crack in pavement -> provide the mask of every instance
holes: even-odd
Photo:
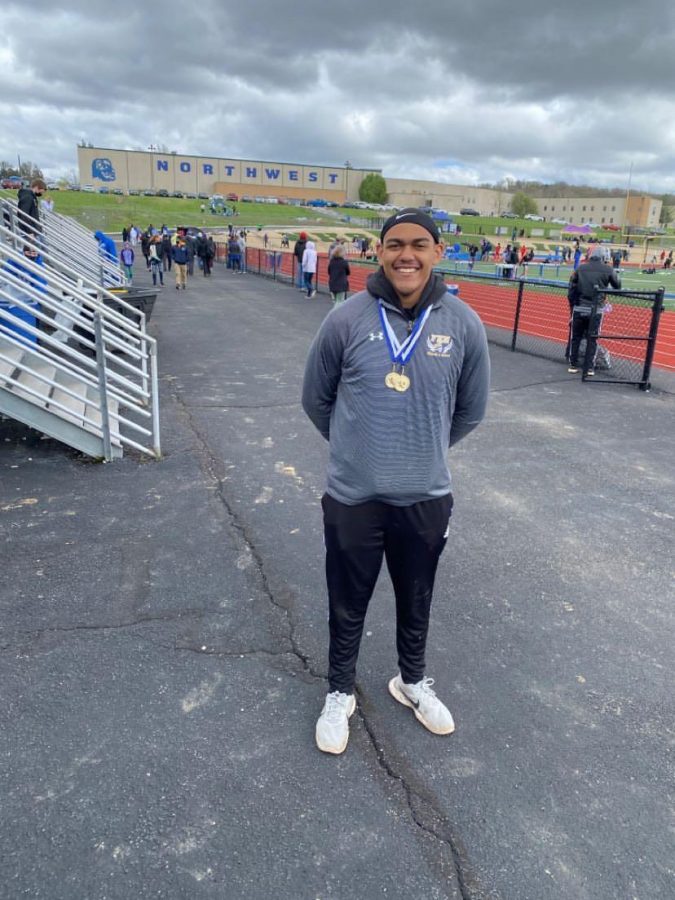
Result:
[[[376,754],[379,765],[391,779],[398,781],[404,792],[412,820],[422,830],[447,847],[452,859],[462,900],[487,900],[488,895],[481,888],[477,876],[467,874],[468,867],[466,852],[461,848],[459,839],[454,835],[448,818],[425,787],[421,784],[413,785],[418,780],[413,773],[401,774],[388,760],[381,741],[377,739],[373,726],[360,704],[357,704],[356,712]],[[363,696],[362,692],[357,686],[357,692]]]
[[[69,633],[81,631],[97,631],[120,630],[132,628],[155,622],[170,622],[185,618],[201,618],[206,615],[215,614],[219,610],[206,610],[189,609],[171,613],[142,616],[125,622],[97,623],[88,624],[82,623],[70,625],[56,625],[34,629],[17,629],[16,633],[23,636],[41,637],[45,635],[57,633]]]
[[[288,639],[292,652],[300,661],[305,671],[315,678],[324,680],[324,676],[312,668],[308,655],[301,651],[295,636],[296,628],[290,609],[276,598],[269,582],[262,557],[246,527],[236,514],[225,494],[225,482],[217,473],[218,460],[195,421],[189,408],[180,396],[174,393],[172,396],[177,404],[183,411],[191,428],[202,446],[202,454],[206,473],[216,486],[216,493],[229,518],[232,527],[239,535],[250,554],[261,581],[262,591],[272,605],[284,614],[288,627]]]
[[[405,801],[412,819],[417,826],[449,849],[462,900],[478,900],[486,896],[478,887],[475,878],[467,879],[463,857],[458,847],[458,839],[452,835],[446,818],[426,791],[413,787],[409,782],[411,778],[395,771],[387,760],[384,752],[378,745],[373,728],[364,711],[358,706],[360,720],[381,769],[388,777],[398,782],[403,788]],[[217,486],[217,494],[230,519],[232,526],[240,535],[249,551],[257,569],[265,594],[273,606],[281,610],[285,615],[289,631],[288,639],[293,653],[301,662],[305,673],[325,683],[326,677],[313,669],[308,655],[302,652],[296,639],[296,626],[290,609],[277,600],[267,577],[264,560],[247,527],[239,518],[225,495],[225,482],[217,474],[218,459],[212,450],[192,415],[191,409],[179,394],[173,393],[172,397],[183,412],[191,428],[201,444],[205,473]]]

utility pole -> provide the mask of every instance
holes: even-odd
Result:
[[[630,197],[632,177],[633,166],[633,162],[631,161],[628,180],[625,204],[624,214],[623,221],[623,225],[624,237],[627,237],[627,227],[631,222],[627,221],[628,213],[628,209]]]

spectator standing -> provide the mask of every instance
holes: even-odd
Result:
[[[206,243],[207,245],[207,250],[206,259],[208,264],[209,276],[211,275],[212,270],[213,266],[213,262],[216,256],[216,248],[215,243],[212,236],[208,234]],[[241,269],[241,263],[240,265],[240,271]]]
[[[299,234],[299,238],[295,243],[293,251],[296,263],[296,287],[301,290],[306,290],[302,265],[303,256],[307,241],[307,235],[304,231]]]
[[[150,247],[151,237],[150,233],[147,231],[142,233],[141,238],[141,251],[145,259],[146,263],[146,267],[149,271],[150,267],[149,250]]]
[[[232,232],[228,240],[228,263],[233,273],[241,273],[241,253],[239,241],[234,232]]]
[[[120,260],[125,272],[128,285],[132,284],[133,278],[133,274],[134,252],[129,241],[125,240],[122,248],[120,252]]]
[[[195,248],[195,241],[193,237],[189,232],[185,231],[184,234],[185,245],[187,254],[187,275],[190,277],[194,275],[194,260],[196,251]]]
[[[568,298],[572,311],[570,348],[568,372],[575,374],[580,370],[578,357],[581,340],[586,337],[586,350],[583,366],[585,376],[593,376],[598,334],[602,318],[604,301],[603,288],[611,287],[618,290],[622,285],[617,273],[606,261],[606,250],[600,247],[594,247],[590,252],[588,261],[576,268],[571,276],[568,289]]]
[[[240,256],[240,268],[242,273],[246,273],[247,269],[246,262],[246,233],[243,229],[236,238],[239,246]]]
[[[162,234],[160,247],[161,251],[162,266],[164,271],[171,271],[172,261],[172,247],[171,236],[168,230],[163,229]]]
[[[163,263],[162,259],[163,255],[160,237],[156,236],[151,239],[149,247],[149,254],[150,270],[152,275],[153,285],[156,286],[159,280],[160,286],[163,286]]]
[[[317,268],[317,254],[314,241],[307,241],[302,259],[302,266],[308,300],[316,295],[316,290],[313,285],[313,281]]]
[[[23,187],[18,190],[17,201],[19,228],[27,235],[35,234],[41,231],[39,223],[40,216],[39,207],[39,199],[46,190],[46,184],[42,179],[36,178],[31,182],[30,187]]]
[[[384,557],[396,596],[396,628],[399,671],[387,684],[395,700],[410,709],[423,726],[435,734],[448,735],[455,729],[451,714],[432,689],[433,680],[426,675],[425,653],[436,570],[449,533],[453,502],[451,478],[447,461],[448,451],[483,420],[489,390],[489,360],[486,335],[478,316],[456,297],[448,294],[443,278],[432,271],[443,257],[444,246],[434,221],[421,210],[404,209],[384,222],[377,249],[381,269],[369,276],[366,289],[327,315],[310,349],[305,370],[302,399],[304,411],[329,444],[328,484],[322,500],[329,609],[328,693],[316,727],[316,744],[325,753],[340,754],[347,748],[350,718],[356,707],[354,691],[356,665],[366,613]]]
[[[176,290],[182,289],[185,290],[187,282],[187,275],[188,253],[184,235],[180,235],[177,239],[176,244],[173,248],[172,252],[176,281]]]
[[[350,274],[350,267],[348,262],[344,257],[344,249],[340,243],[334,249],[333,253],[328,265],[329,288],[335,306],[338,306],[346,300],[349,287],[348,278]]]

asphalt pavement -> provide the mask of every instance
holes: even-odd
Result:
[[[493,384],[487,421],[451,452],[455,499],[450,539],[439,568],[428,649],[428,673],[455,716],[457,731],[446,739],[430,734],[386,692],[396,665],[393,598],[384,573],[371,603],[359,662],[358,705],[346,754],[325,757],[314,747],[313,729],[326,691],[327,622],[320,506],[328,447],[301,412],[299,396],[305,354],[331,302],[321,293],[309,302],[293,287],[217,267],[210,280],[196,273],[186,292],[175,292],[169,275],[149,328],[159,341],[164,459],[152,462],[132,454],[113,464],[99,464],[14,422],[0,420],[0,534],[4,575],[0,589],[0,897],[55,900],[153,898],[464,898],[468,900],[666,900],[675,896],[674,747],[675,547],[675,395],[579,381],[560,364],[492,346]]]

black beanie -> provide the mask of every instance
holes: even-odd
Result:
[[[429,232],[434,239],[436,244],[440,243],[440,234],[436,225],[431,217],[423,211],[417,208],[406,208],[397,212],[385,221],[380,234],[380,241],[382,241],[387,232],[393,227],[399,224],[415,224],[419,225]]]

